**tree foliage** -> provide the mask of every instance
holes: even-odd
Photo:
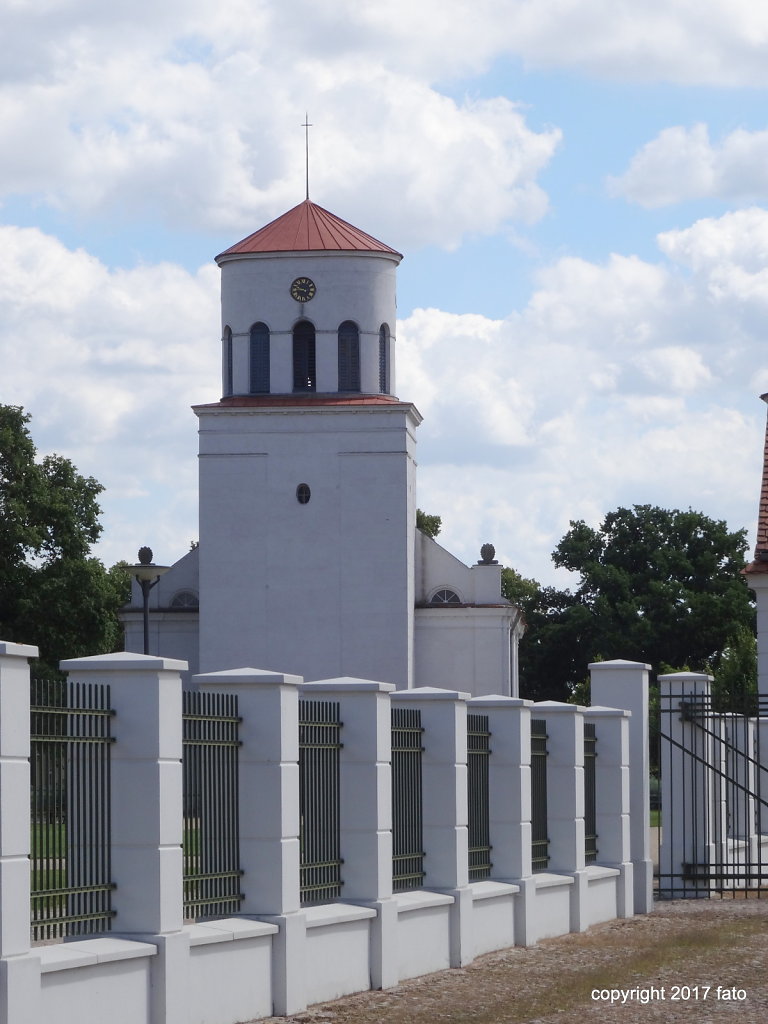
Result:
[[[667,510],[648,505],[638,505],[609,513],[598,530],[574,521],[552,555],[555,564],[579,574],[580,582],[575,592],[530,586],[520,595],[529,630],[520,647],[520,672],[525,697],[565,699],[586,679],[590,661],[618,658],[650,663],[657,671],[662,664],[688,667],[695,671],[706,671],[716,667],[736,638],[753,631],[754,614],[750,595],[741,573],[747,548],[746,531],[729,532],[726,524],[694,511]],[[508,597],[521,589],[513,580]]]
[[[417,528],[428,536],[433,539],[439,534],[441,527],[441,517],[437,515],[431,515],[424,512],[420,509],[416,510],[416,522]]]
[[[54,454],[37,461],[36,449],[27,427],[30,417],[19,407],[0,405],[0,636],[6,640],[37,645],[40,649],[41,671],[55,671],[60,659],[115,650],[121,635],[116,611],[126,599],[130,580],[127,572],[119,566],[107,571],[100,561],[88,555],[100,532],[98,496],[104,488],[92,477],[81,476],[70,461]]]

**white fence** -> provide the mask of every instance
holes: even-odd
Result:
[[[592,708],[498,697],[467,698],[465,693],[428,688],[397,692],[387,683],[350,679],[305,683],[297,677],[248,668],[197,676],[198,688],[238,694],[241,723],[239,810],[243,902],[239,916],[198,924],[183,918],[181,662],[123,653],[63,663],[73,681],[110,683],[115,719],[112,758],[112,873],[115,916],[110,934],[43,946],[30,946],[29,659],[35,649],[0,642],[0,1024],[36,1024],[49,1019],[69,1024],[222,1024],[299,1011],[309,1004],[473,961],[484,952],[589,927],[596,922],[651,910],[651,864],[648,845],[647,666],[614,661],[593,666],[593,702]],[[337,701],[341,708],[340,828],[343,884],[338,902],[302,907],[300,893],[298,696]],[[423,732],[424,877],[422,889],[393,894],[390,766],[391,704],[420,709]],[[491,877],[468,881],[466,711],[488,715]],[[546,871],[531,871],[530,717],[547,722],[549,863]],[[584,722],[596,724],[597,863],[585,865],[584,792]]]

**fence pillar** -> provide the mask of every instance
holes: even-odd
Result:
[[[661,843],[659,861],[660,892],[667,897],[708,897],[710,893],[709,866],[723,861],[723,842],[727,836],[724,820],[723,788],[721,783],[723,746],[719,739],[722,722],[711,719],[711,676],[700,673],[676,673],[659,676],[661,724]]]
[[[189,940],[183,929],[183,895],[182,704],[181,671],[187,670],[187,662],[126,652],[64,661],[61,666],[73,682],[109,684],[112,707],[116,714],[111,762],[112,837],[112,873],[116,886],[114,932],[130,938],[151,942],[158,947],[158,956],[153,959],[150,1020],[155,1024],[185,1024],[188,1018],[187,991]]]
[[[493,878],[520,886],[520,891],[515,901],[514,935],[516,945],[528,946],[536,943],[534,922],[536,890],[531,864],[532,839],[531,812],[530,724],[532,701],[498,696],[485,696],[470,699],[467,710],[488,715],[492,751],[489,761],[489,793]]]
[[[37,647],[0,641],[0,1024],[37,1024],[39,1018],[40,960],[30,953],[30,712],[30,677],[28,661],[38,655]]]
[[[650,849],[650,772],[649,749],[649,665],[630,661],[615,660],[590,664],[591,690],[591,701],[593,705],[632,711],[629,728],[630,788],[629,800],[630,850],[633,867],[634,913],[650,913],[653,908],[653,865]]]
[[[298,691],[302,676],[249,668],[194,675],[193,684],[200,689],[237,694],[240,725],[239,783],[240,851],[244,899],[239,912],[264,918],[280,928],[273,944],[272,973],[274,1012],[280,1016],[294,1013],[306,1008],[304,969],[305,918],[300,906]]]
[[[341,786],[341,849],[344,862],[342,895],[344,902],[358,903],[376,909],[377,917],[372,921],[370,970],[372,988],[390,987],[398,983],[397,905],[392,896],[391,708],[389,694],[396,689],[394,684],[350,678],[338,678],[303,684],[302,697],[338,701],[343,725],[343,744],[340,754]]]
[[[420,709],[424,735],[424,750],[422,762],[424,861],[424,888],[444,892],[455,900],[451,909],[451,967],[464,966],[473,959],[472,917],[472,893],[468,883],[468,826],[466,704],[468,693],[424,687],[394,692],[391,698],[393,702]]]
[[[594,722],[596,727],[595,787],[596,805],[597,863],[618,869],[620,873],[617,882],[617,914],[622,918],[634,916],[634,904],[633,865],[631,859],[629,798],[630,794],[629,727],[632,713],[625,710],[593,706],[586,709],[584,716],[585,722]]]

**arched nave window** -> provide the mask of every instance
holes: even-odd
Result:
[[[445,588],[441,588],[434,593],[430,600],[430,604],[436,605],[449,604],[460,604],[461,600],[458,594],[453,590]]]
[[[338,391],[360,391],[360,356],[359,333],[357,325],[351,321],[344,321],[338,329]]]
[[[293,332],[293,391],[310,391],[316,391],[315,327],[309,321],[301,320],[295,326]]]
[[[224,331],[223,343],[224,353],[224,395],[229,396],[233,394],[233,341],[231,328],[227,326]]]
[[[270,392],[270,333],[266,324],[259,322],[250,327],[250,394],[265,394]]]
[[[379,331],[379,390],[381,394],[389,394],[389,388],[390,338],[388,324],[382,324]]]

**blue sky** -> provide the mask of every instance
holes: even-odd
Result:
[[[0,83],[0,401],[26,407],[40,451],[59,451],[106,485],[100,557],[110,563],[149,543],[164,563],[180,557],[196,537],[196,421],[189,406],[219,397],[218,272],[211,257],[303,199],[305,109],[311,118],[311,198],[405,253],[398,285],[398,394],[419,406],[419,505],[443,516],[445,545],[469,562],[489,539],[503,561],[544,582],[569,583],[549,557],[572,518],[595,524],[614,507],[639,503],[698,509],[754,534],[768,382],[767,327],[768,299],[768,12],[744,0],[475,0],[287,1],[149,1],[31,0],[0,11],[6,55]]]

